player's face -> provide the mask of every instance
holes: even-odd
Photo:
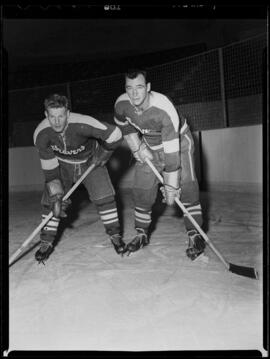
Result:
[[[45,110],[45,114],[48,119],[50,124],[54,131],[59,133],[63,132],[67,124],[67,120],[69,116],[69,110],[68,110],[64,107],[60,107],[62,108],[49,108],[46,112]]]
[[[144,76],[140,73],[136,78],[132,79],[128,78],[126,78],[126,85],[125,83],[126,92],[128,95],[131,101],[134,106],[139,107],[143,105],[148,99],[148,97],[150,89],[150,83],[146,83]]]

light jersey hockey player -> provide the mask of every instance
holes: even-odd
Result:
[[[82,182],[87,189],[90,199],[96,206],[106,231],[110,238],[117,253],[122,253],[125,247],[121,235],[117,209],[115,201],[115,193],[105,164],[109,159],[114,149],[122,142],[122,133],[117,126],[101,122],[90,116],[69,112],[68,97],[55,94],[44,100],[46,118],[36,127],[34,134],[34,143],[38,151],[45,180],[45,187],[41,202],[43,209],[43,218],[53,209],[53,216],[41,231],[41,245],[35,256],[36,260],[44,263],[53,250],[53,244],[61,217],[66,217],[65,211],[71,202],[70,200],[62,201],[62,198],[90,165],[95,162],[95,167]]]
[[[152,207],[156,199],[158,188],[158,180],[150,167],[145,162],[145,158],[149,158],[163,176],[164,184],[162,191],[165,200],[168,205],[173,205],[175,196],[181,195],[181,199],[184,205],[200,226],[202,225],[202,212],[199,200],[199,191],[198,184],[194,169],[193,155],[194,145],[192,136],[186,120],[182,125],[179,137],[179,116],[172,102],[164,95],[150,90],[150,84],[146,79],[146,71],[135,69],[125,74],[125,85],[126,93],[122,94],[115,102],[115,122],[121,129],[125,139],[136,160],[133,190],[135,209],[135,227],[137,234],[127,246],[126,250],[128,253],[136,251],[149,243],[149,227],[151,223],[151,217]],[[189,258],[193,260],[204,251],[205,242],[188,218],[184,215],[184,221],[189,240],[189,244],[186,252]]]

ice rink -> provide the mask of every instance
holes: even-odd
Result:
[[[115,351],[224,350],[263,350],[263,305],[262,246],[263,242],[262,219],[262,196],[256,193],[200,192],[207,233],[210,240],[230,263],[256,268],[259,273],[259,281],[230,273],[208,246],[206,250],[209,261],[190,261],[185,254],[187,238],[181,213],[177,208],[166,207],[157,200],[154,210],[154,224],[150,245],[131,255],[122,257],[117,255],[109,241],[94,205],[89,202],[84,188],[79,187],[72,196],[73,206],[69,214],[70,219],[62,222],[62,234],[54,250],[45,265],[36,263],[34,253],[38,249],[39,235],[34,239],[27,249],[9,269],[9,350],[98,350]],[[9,194],[9,252],[11,256],[41,222],[40,192],[13,193]],[[119,210],[124,227],[124,239],[127,243],[135,235],[132,198],[127,190],[118,196]]]

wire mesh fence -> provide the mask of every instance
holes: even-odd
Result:
[[[254,125],[262,122],[263,75],[263,54],[267,45],[266,34],[232,44],[228,46],[153,67],[147,68],[152,90],[166,94],[174,103],[180,114],[186,117],[193,131],[199,131],[229,127]],[[69,97],[72,111],[90,115],[104,121],[113,122],[113,108],[115,100],[124,90],[124,74],[118,74],[81,81],[10,91],[8,99],[8,120],[13,124],[10,136],[10,146],[33,146],[32,137],[34,128],[44,117],[43,101],[50,93],[58,93],[65,94]]]
[[[225,90],[227,101],[228,125],[232,127],[244,125],[253,125],[262,121],[262,110],[263,74],[263,52],[266,47],[266,37],[262,36],[225,47],[223,50],[224,74]]]
[[[174,103],[181,114],[186,117],[193,131],[200,130],[223,127],[222,118],[222,108],[220,86],[220,80],[218,50],[213,51],[187,58],[177,62],[165,64],[164,65],[149,69],[150,77],[153,89],[166,94]]]
[[[90,80],[71,83],[71,96],[72,108],[74,112],[81,112],[95,116],[109,113],[113,114],[114,103],[116,99],[123,91],[124,86],[124,82],[122,74],[105,77]]]

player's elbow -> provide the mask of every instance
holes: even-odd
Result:
[[[107,144],[111,144],[119,142],[123,139],[123,136],[121,130],[117,127],[115,127],[113,131],[110,135],[106,140],[106,141]]]

